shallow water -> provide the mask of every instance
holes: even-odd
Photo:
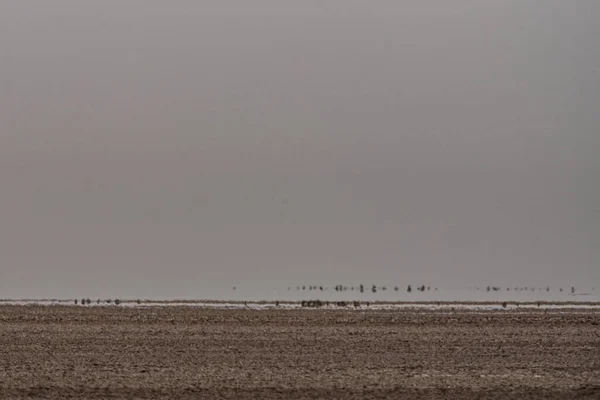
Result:
[[[307,300],[340,301],[356,301],[413,302],[425,302],[429,301],[438,302],[501,302],[505,301],[528,302],[548,301],[555,302],[587,302],[600,301],[600,290],[594,286],[576,288],[575,293],[570,292],[570,287],[564,287],[561,293],[560,288],[549,288],[543,287],[526,289],[517,287],[492,289],[487,290],[487,286],[471,286],[464,288],[436,288],[431,286],[423,291],[418,290],[416,285],[411,286],[411,292],[407,292],[407,285],[399,286],[397,291],[394,284],[385,286],[386,290],[382,289],[383,285],[377,286],[375,293],[370,285],[364,285],[364,292],[360,292],[359,285],[346,285],[346,290],[335,291],[335,286],[323,286],[313,285],[313,290],[309,289],[310,285],[306,285],[304,290],[299,285],[271,288],[259,288],[252,286],[247,287],[241,286],[226,289],[218,293],[210,292],[214,296],[197,296],[198,299],[250,301],[298,301]]]
[[[122,300],[118,306],[113,302],[109,303],[105,301],[98,302],[94,301],[89,304],[83,305],[78,301],[78,305],[82,307],[117,307],[136,308],[159,307],[184,307],[222,309],[247,309],[251,310],[292,309],[346,309],[379,310],[423,310],[458,311],[531,310],[535,309],[556,311],[563,310],[600,310],[600,302],[585,301],[575,302],[512,302],[508,303],[491,301],[435,302],[372,302],[368,301],[356,302],[337,302],[323,301],[322,306],[314,307],[302,302],[279,302],[263,301],[259,302],[194,300],[157,301],[147,300],[143,301],[133,300]],[[69,306],[75,304],[73,300],[56,300],[1,300],[0,304],[5,305],[25,306],[34,305],[46,305],[50,306],[59,305]]]

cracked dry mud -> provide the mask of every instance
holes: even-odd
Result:
[[[596,311],[454,311],[401,310],[391,311],[322,310],[224,310],[187,307],[154,307],[144,308],[45,306],[0,306],[0,398],[197,398],[266,399],[337,398],[346,399],[391,398],[475,398],[600,399],[600,313]]]

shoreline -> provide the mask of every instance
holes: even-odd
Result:
[[[476,310],[571,310],[575,309],[600,310],[600,301],[458,301],[360,301],[356,300],[324,301],[318,299],[298,301],[286,301],[258,300],[252,301],[196,299],[188,300],[140,300],[134,299],[90,300],[83,305],[81,300],[69,299],[0,299],[0,306],[53,306],[76,307],[112,307],[135,308],[164,307],[183,307],[213,309],[290,310],[355,310],[359,311],[374,310],[429,310],[433,311]]]

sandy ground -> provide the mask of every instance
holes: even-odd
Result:
[[[347,399],[394,398],[427,399],[431,398],[468,399],[481,398],[600,399],[600,310],[410,310],[281,310],[207,309],[196,307],[148,307],[20,306],[2,305],[0,309],[0,398],[198,398],[265,399],[336,398]]]

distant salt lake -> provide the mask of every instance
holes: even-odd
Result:
[[[401,303],[451,302],[460,303],[489,303],[516,302],[525,303],[550,302],[587,303],[600,302],[600,289],[594,286],[586,287],[576,287],[572,293],[571,287],[556,288],[548,287],[503,287],[473,286],[447,289],[431,287],[417,287],[412,285],[409,293],[408,286],[363,286],[363,292],[360,291],[360,285],[341,285],[337,286],[301,285],[270,288],[261,288],[242,285],[228,288],[214,287],[209,290],[199,290],[197,296],[147,297],[139,297],[124,295],[118,296],[112,295],[90,298],[92,304],[105,303],[109,299],[114,301],[115,299],[146,302],[154,302],[168,301],[174,304],[199,304],[203,302],[231,302],[235,303],[252,302],[300,302],[304,300],[320,300],[326,302],[347,301]],[[43,300],[34,298],[29,300],[3,300],[3,303],[26,304]],[[67,303],[74,303],[75,297],[71,298],[60,298]],[[86,299],[89,297],[77,297],[79,303],[82,298]]]

